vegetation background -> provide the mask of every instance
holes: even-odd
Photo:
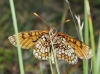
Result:
[[[57,28],[58,31],[63,31],[63,33],[66,33],[73,37],[78,38],[78,35],[76,31],[75,24],[74,24],[70,13],[67,5],[64,0],[14,0],[14,2],[16,14],[18,26],[19,33],[20,32],[34,30],[44,30],[48,29],[49,31],[49,26],[53,26]],[[9,0],[0,0],[0,74],[19,74],[20,72],[18,60],[18,57],[17,48],[12,45],[8,40],[8,38],[9,36],[14,34],[15,33],[14,30],[12,18],[10,6]],[[43,61],[39,60],[33,56],[32,51],[34,49],[29,49],[31,50],[22,50],[23,61],[24,65],[25,74],[42,74],[40,73],[47,74],[51,74],[50,66],[48,61]],[[89,2],[90,6],[93,25],[94,32],[95,46],[97,49],[98,45],[98,38],[100,34],[100,0],[95,0],[97,1],[91,0]],[[83,74],[82,60],[79,59],[79,61],[77,64],[73,65],[69,65],[68,63],[61,61],[59,61],[59,69],[61,72],[61,74]],[[80,15],[82,21],[84,21],[84,1],[82,0],[69,0],[72,11],[74,15]],[[50,25],[48,25],[32,13],[36,12],[44,21],[45,21],[49,24]],[[53,64],[54,74],[56,74],[56,68]],[[66,19],[70,19],[70,22],[64,23]],[[63,16],[65,16],[65,18],[63,21]],[[90,38],[89,41],[90,43]],[[90,71],[90,66],[89,69]],[[62,26],[63,24],[63,28]],[[83,32],[84,34],[84,31]]]

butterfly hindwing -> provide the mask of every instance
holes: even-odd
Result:
[[[53,64],[54,62],[54,58],[51,45],[50,41],[49,34],[45,34],[42,36],[41,37],[36,43],[33,50],[33,53],[36,58],[43,60],[49,60],[49,58],[52,62]]]
[[[66,40],[64,40],[66,39],[61,36],[57,36],[56,45],[54,45],[56,52],[57,58],[60,60],[64,60],[68,62],[70,64],[76,64],[78,61],[77,55],[76,55],[74,50],[70,45]]]
[[[46,36],[45,35],[41,36],[40,40],[39,38],[34,47],[33,53],[35,56],[36,57],[39,59],[46,60],[47,60],[49,55],[48,54],[50,45],[49,41],[45,41],[49,38],[44,37]],[[48,35],[47,34],[47,36],[48,36]]]

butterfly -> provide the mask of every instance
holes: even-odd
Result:
[[[78,40],[77,39],[70,36],[66,34],[60,33],[62,32],[57,32],[56,28],[52,27],[52,28],[49,29],[51,30],[36,30],[24,32],[22,32],[18,34],[20,45],[21,48],[26,49],[33,49],[33,55],[37,58],[43,60],[48,60],[50,58],[53,63],[54,61],[54,56],[52,48],[52,43],[53,42],[54,51],[55,51],[57,59],[59,60],[63,60],[68,62],[70,64],[76,64],[78,61],[78,56],[81,59],[88,59],[92,57],[92,49],[84,43],[82,41]],[[8,38],[11,43],[15,46],[17,47],[16,38],[16,36],[14,35],[10,36]],[[52,40],[52,42],[50,41]]]

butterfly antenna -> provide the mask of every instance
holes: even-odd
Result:
[[[75,25],[77,32],[79,38],[80,40],[80,36],[76,23],[72,12],[69,1],[67,0],[65,0],[69,8],[71,15]]]
[[[42,19],[37,13],[32,13],[39,18],[45,23],[49,26],[50,26],[47,22]]]

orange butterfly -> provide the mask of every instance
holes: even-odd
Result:
[[[50,53],[50,57],[53,62],[54,60],[54,55],[53,57],[52,47],[51,40],[53,41],[53,45],[54,49],[56,52],[57,59],[61,60],[65,60],[66,61],[70,64],[76,64],[78,61],[78,57],[82,59],[88,59],[92,57],[92,49],[85,44],[81,41],[77,40],[77,39],[70,36],[66,34],[60,33],[62,32],[56,32],[58,31],[54,28],[51,28],[50,31],[46,30],[45,31],[37,30],[25,32],[22,32],[18,34],[19,39],[21,48],[25,49],[29,49],[32,48],[33,50],[33,54],[34,54],[36,58],[44,60],[48,60],[49,59],[49,55]],[[16,38],[14,34],[13,36],[11,36],[8,38],[11,43],[15,46],[17,46],[16,39],[14,38]]]

